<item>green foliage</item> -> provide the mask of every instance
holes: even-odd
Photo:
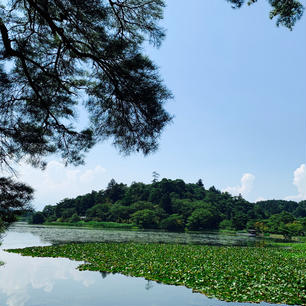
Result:
[[[143,43],[148,42],[159,47],[164,37],[164,31],[157,23],[163,18],[164,1],[160,0],[149,1],[135,0],[127,2],[117,1],[97,1],[93,0],[74,2],[62,0],[44,2],[15,0],[4,2],[0,12],[1,53],[0,64],[9,64],[13,68],[8,72],[0,67],[0,106],[2,111],[0,118],[0,135],[5,141],[1,142],[0,159],[5,164],[25,157],[32,165],[44,167],[43,157],[51,153],[59,153],[67,163],[79,164],[83,162],[83,154],[97,142],[110,138],[115,146],[125,153],[138,150],[146,154],[157,149],[157,138],[171,117],[162,106],[171,96],[158,74],[158,69],[143,52]],[[75,106],[79,103],[85,104],[90,120],[89,126],[80,131],[73,124],[77,115]]]
[[[131,210],[130,207],[124,206],[117,203],[116,203],[112,205],[109,212],[110,212],[110,215],[111,221],[119,222],[121,221],[128,220],[130,215]]]
[[[306,265],[305,246],[291,249],[239,247],[218,247],[198,245],[152,244],[120,243],[89,243],[87,244],[72,244],[11,250],[8,251],[28,256],[53,257],[67,257],[73,260],[87,262],[78,267],[82,270],[103,271],[141,277],[173,285],[183,285],[208,296],[228,301],[247,302],[259,302],[264,301],[270,303],[305,305],[306,301]]]
[[[267,233],[268,228],[264,222],[262,221],[257,221],[253,223],[253,227],[256,231],[258,233],[264,234],[262,233]]]
[[[33,197],[33,189],[27,185],[19,182],[16,182],[9,178],[0,177],[0,218],[3,222],[10,223],[16,220],[16,215],[23,213],[23,212],[31,210],[30,203]]]
[[[173,214],[168,217],[162,220],[160,224],[160,227],[165,230],[172,231],[178,231],[176,232],[184,231],[185,225],[182,216],[181,216],[177,214]]]
[[[106,221],[110,219],[110,209],[111,205],[109,203],[105,203],[103,204],[97,204],[90,208],[86,211],[86,217],[89,219],[93,219],[101,221]]]
[[[72,218],[72,216],[76,214],[76,212],[75,208],[69,208],[65,210],[64,210],[61,215],[61,218],[64,220],[68,220]]]
[[[56,208],[54,206],[50,205],[46,205],[43,210],[42,212],[47,220],[48,221],[55,221],[57,219],[56,216]]]
[[[147,209],[154,210],[155,206],[150,202],[146,201],[138,201],[134,203],[130,206],[130,208],[133,213],[137,211]]]
[[[160,176],[159,173],[158,173],[155,171],[152,172],[152,176],[153,178],[152,183],[156,183],[158,180]]]
[[[219,224],[219,228],[225,230],[231,230],[233,229],[233,225],[231,220],[226,219],[222,220]]]
[[[79,216],[75,213],[74,213],[71,218],[71,222],[74,223],[79,222],[81,220]]]
[[[194,209],[193,205],[193,201],[189,199],[176,199],[172,201],[172,207],[173,211],[182,216],[185,222],[186,222],[188,217],[190,216]]]
[[[132,214],[131,219],[134,222],[139,226],[143,228],[157,228],[159,220],[159,219],[155,211],[148,209],[143,209],[145,210],[140,210]]]
[[[280,228],[282,224],[285,224],[290,223],[294,221],[294,219],[293,215],[289,213],[284,211],[283,213],[272,215],[269,219],[265,220],[265,223],[267,227],[267,230],[272,233],[278,233]]]
[[[172,180],[164,178],[149,184],[133,182],[130,186],[111,180],[106,189],[89,193],[72,199],[64,199],[54,206],[49,205],[44,208],[43,213],[47,222],[53,222],[57,220],[63,222],[70,222],[73,215],[77,215],[81,219],[86,221],[109,222],[128,224],[133,220],[141,227],[180,231],[185,228],[196,231],[221,229],[234,230],[241,230],[246,229],[254,230],[258,233],[276,233],[288,236],[280,225],[291,223],[303,223],[299,217],[303,216],[305,201],[299,203],[292,201],[276,200],[262,201],[253,204],[245,200],[240,196],[232,196],[228,193],[219,191],[213,186],[206,190],[203,183],[185,183],[182,179]],[[304,234],[306,229],[306,225],[299,233]]]
[[[303,207],[298,203],[293,201],[277,200],[268,200],[266,201],[262,201],[255,203],[256,216],[259,218],[268,218],[273,215],[278,214],[279,214],[284,211],[291,213],[293,213],[299,207]]]
[[[160,201],[160,205],[161,207],[166,213],[171,214],[172,210],[172,202],[170,197],[168,193],[165,193],[162,197]],[[166,190],[165,192],[167,192]]]
[[[5,229],[5,225],[4,221],[0,218],[0,235]]]
[[[202,181],[202,179],[199,179],[196,184],[201,187],[204,187],[204,185]]]
[[[118,184],[113,178],[109,183],[106,190],[105,191],[104,195],[110,202],[114,203],[120,200],[124,197],[126,185],[122,184]]]
[[[216,225],[218,221],[218,216],[210,209],[200,208],[196,208],[193,212],[187,221],[187,226],[188,230],[202,230],[216,228]]]
[[[304,233],[304,229],[303,225],[299,222],[294,222],[290,223],[286,223],[288,224],[281,223],[279,229],[279,231],[282,235],[283,233],[284,238],[288,240],[291,240],[293,236],[299,236],[303,234]]]
[[[300,202],[299,201],[298,206],[293,213],[295,217],[300,218],[298,217],[303,218],[305,218],[306,216],[306,200]]]
[[[246,214],[240,211],[236,211],[233,215],[232,220],[232,224],[234,229],[238,230],[242,230],[242,229],[246,228],[246,223],[247,225],[248,218]]]
[[[46,220],[46,219],[43,213],[39,212],[38,212],[34,214],[33,214],[31,223],[34,224],[43,224]]]
[[[301,219],[297,219],[290,213],[284,211],[279,214],[271,215],[270,218],[258,221],[252,220],[248,222],[249,228],[253,228],[259,233],[269,233],[282,234],[286,240],[291,240],[293,236],[305,235],[306,231],[305,223],[306,219],[305,220]]]

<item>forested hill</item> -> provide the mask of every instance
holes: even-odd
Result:
[[[266,226],[271,232],[274,225],[274,232],[278,231],[278,227],[288,224],[302,224],[302,218],[306,218],[306,200],[299,203],[293,201],[273,200],[251,203],[239,196],[232,196],[228,193],[219,191],[213,186],[206,190],[201,180],[196,183],[186,183],[180,179],[173,180],[165,178],[159,181],[155,180],[152,184],[132,183],[129,187],[112,179],[105,190],[96,191],[71,199],[65,199],[53,206],[47,205],[41,213],[36,213],[36,223],[44,221],[50,222],[57,221],[61,222],[96,221],[109,221],[123,223],[132,223],[144,228],[161,228],[171,230],[193,230],[216,229],[221,228],[238,230],[257,227],[257,229],[263,231]]]

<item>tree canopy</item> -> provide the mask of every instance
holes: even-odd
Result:
[[[59,152],[67,163],[79,164],[83,160],[82,153],[87,150],[96,142],[108,138],[112,138],[114,145],[126,153],[136,150],[146,154],[156,149],[158,135],[171,118],[162,105],[172,96],[161,80],[156,67],[148,57],[143,54],[141,47],[144,41],[148,41],[159,47],[164,36],[164,31],[156,23],[162,18],[163,0],[148,1],[132,0],[127,1],[97,0],[82,1],[68,0],[14,0],[0,7],[0,62],[6,64],[6,69],[1,68],[0,81],[1,94],[0,103],[0,161],[8,164],[10,159],[18,159],[25,157],[34,165],[44,166],[41,158],[50,153]],[[72,124],[76,116],[76,105],[81,101],[87,110],[92,123],[85,129],[79,130]]]
[[[16,213],[24,211],[28,207],[28,203],[32,200],[33,196],[33,189],[25,184],[19,182],[15,182],[11,179],[2,177],[0,177],[0,220],[9,223],[15,221],[15,217]]]

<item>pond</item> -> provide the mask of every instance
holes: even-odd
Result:
[[[220,234],[216,231],[200,233],[179,233],[167,232],[156,230],[139,230],[105,229],[100,229],[73,227],[36,225],[32,225],[22,222],[16,222],[10,229],[10,231],[22,233],[30,233],[40,238],[40,241],[48,244],[52,244],[70,242],[127,242],[132,241],[136,242],[165,243],[194,244],[219,245],[253,246],[257,244],[262,244],[265,240],[259,237],[251,237],[248,233],[226,234]]]
[[[58,228],[42,226],[32,226],[21,223],[15,223],[3,236],[0,254],[0,260],[6,263],[0,267],[0,305],[7,306],[65,306],[69,305],[76,306],[159,306],[191,306],[254,305],[246,303],[230,303],[208,298],[185,287],[165,285],[140,278],[129,277],[118,274],[113,274],[85,271],[78,271],[76,268],[80,263],[60,258],[41,258],[23,257],[17,254],[7,253],[4,249],[30,246],[47,245],[71,241],[118,241],[165,242],[225,244],[246,244],[255,242],[259,239],[243,235],[233,236],[216,235],[216,233],[198,234],[181,234],[157,232],[97,230],[74,228]],[[259,305],[270,305],[265,302]]]

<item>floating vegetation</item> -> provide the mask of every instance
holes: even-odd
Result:
[[[85,243],[81,244],[70,244],[9,250],[7,251],[18,253],[27,256],[52,257],[65,257],[79,261],[87,262],[79,266],[79,270],[88,270],[118,273],[133,276],[142,277],[167,284],[178,285],[183,285],[208,296],[227,301],[248,302],[261,302],[306,305],[306,263],[305,248],[287,248],[223,247],[196,245],[123,243]]]

